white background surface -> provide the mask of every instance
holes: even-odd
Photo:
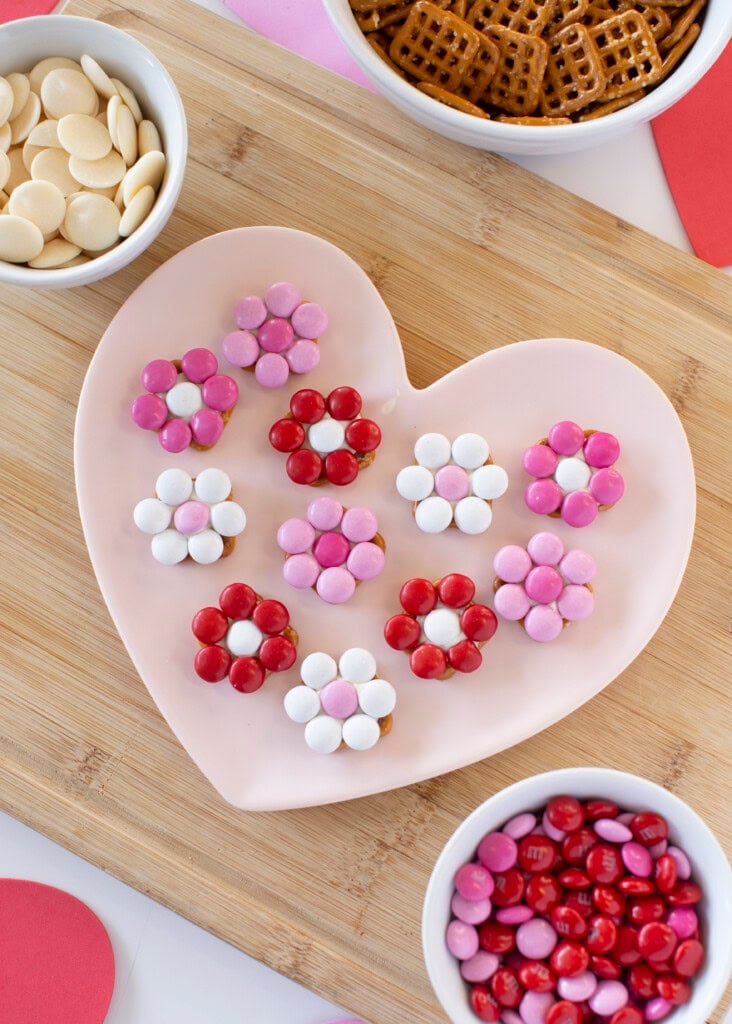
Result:
[[[324,1024],[347,1014],[277,974],[12,819],[0,813],[0,876],[27,878],[57,886],[81,898],[98,914],[110,933],[117,963],[117,982],[107,1024]],[[689,253],[690,247],[668,189],[649,126],[640,127],[620,140],[591,151],[564,157],[517,158],[519,164]],[[198,4],[239,23],[220,0],[192,0]]]

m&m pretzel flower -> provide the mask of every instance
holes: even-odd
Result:
[[[298,286],[288,282],[278,282],[269,287],[264,297],[249,295],[239,301],[234,308],[234,321],[238,329],[225,337],[222,346],[224,356],[230,364],[252,371],[260,386],[270,389],[282,387],[288,380],[290,373],[305,374],[316,368],[320,360],[318,340],[328,326],[328,316],[324,308],[316,303],[304,300]]]
[[[178,453],[190,447],[200,450],[207,450],[214,446],[221,436],[239,396],[238,386],[232,378],[218,372],[218,362],[213,352],[204,348],[195,348],[186,352],[180,360],[156,359],[147,364],[142,371],[141,379],[145,392],[134,400],[131,409],[131,418],[140,428],[157,432],[160,445],[167,452]]]
[[[460,434],[452,443],[445,435],[433,432],[420,436],[414,446],[415,464],[403,468],[396,477],[396,487],[400,496],[412,503],[413,514],[419,528],[426,533],[439,533],[452,526],[467,534],[480,534],[488,529],[492,521],[492,501],[504,494],[508,485],[507,471],[493,463],[488,443],[483,436],[473,433]]]
[[[285,712],[292,721],[305,725],[305,742],[310,749],[319,753],[329,753],[345,748],[362,751],[372,748],[392,727],[392,713],[396,704],[396,693],[392,684],[378,676],[376,661],[372,653],[364,648],[350,648],[342,654],[338,663],[326,652],[314,652],[305,658],[301,667],[302,685],[295,686],[284,697]]]
[[[590,616],[594,608],[594,597],[590,583],[596,572],[595,560],[586,552],[576,549],[565,552],[561,539],[551,532],[539,532],[530,539],[526,548],[516,545],[505,546],[496,553],[493,564],[495,575],[494,586],[496,611],[505,619],[519,622],[531,639],[541,642],[554,640],[568,623],[582,620]]]
[[[201,564],[210,564],[228,556],[234,549],[237,536],[242,533],[246,525],[246,516],[243,508],[232,500],[232,487],[230,477],[220,469],[208,468],[194,478],[182,469],[172,468],[160,473],[155,486],[156,497],[142,499],[135,507],[133,515],[135,524],[142,532],[152,535],[151,550],[153,557],[163,565],[173,565],[188,559]]]
[[[288,670],[296,662],[298,635],[291,626],[288,608],[280,601],[262,598],[249,585],[242,583],[231,583],[220,593],[218,607],[206,607],[197,612],[192,621],[192,631],[201,646],[194,659],[194,668],[199,678],[209,683],[216,683],[227,677],[233,688],[242,693],[253,693],[262,686],[267,675]]]
[[[270,443],[275,450],[288,454],[286,469],[289,478],[295,483],[316,486],[326,483],[343,486],[355,480],[361,470],[370,465],[381,442],[381,430],[374,421],[361,416],[362,397],[353,387],[342,386],[331,391],[326,398],[314,389],[303,389],[295,393],[290,400],[290,413],[273,424],[269,432]]]
[[[328,604],[341,604],[349,600],[359,583],[378,577],[384,569],[386,544],[378,531],[378,520],[368,508],[345,508],[333,498],[323,496],[312,501],[308,506],[305,519],[291,518],[281,525],[277,534],[277,543],[286,556],[283,571],[284,580],[297,589],[313,589]]]
[[[616,437],[610,433],[592,430],[584,430],[576,423],[566,420],[555,423],[547,436],[525,450],[523,457],[524,470],[536,479],[526,487],[525,502],[528,508],[535,513],[558,517],[572,527],[584,527],[593,522],[598,512],[609,509],[622,498],[625,487],[623,477],[614,467],[620,455],[620,446]]]
[[[471,673],[483,663],[480,649],[497,631],[497,618],[488,606],[474,602],[475,584],[469,577],[453,572],[435,583],[423,578],[412,578],[401,587],[399,598],[404,612],[390,617],[384,628],[384,637],[389,646],[408,654],[411,670],[416,676],[426,679],[448,679],[454,672]]]

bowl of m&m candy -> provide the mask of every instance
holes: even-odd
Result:
[[[432,986],[453,1024],[647,1024],[668,1019],[669,1024],[701,1024],[716,1006],[732,973],[732,871],[721,847],[703,820],[678,797],[648,779],[605,768],[568,768],[527,778],[497,793],[476,809],[449,838],[433,869],[424,901],[422,931],[424,955]]]

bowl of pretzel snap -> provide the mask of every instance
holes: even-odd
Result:
[[[732,36],[732,2],[726,0],[442,0],[322,0],[329,16],[347,50],[380,93],[413,120],[455,141],[491,151],[526,155],[566,153],[598,145],[657,116],[686,94],[710,68]]]

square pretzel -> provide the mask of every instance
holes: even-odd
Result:
[[[498,47],[489,37],[483,36],[479,50],[468,69],[458,90],[459,95],[474,105],[486,100],[486,93],[496,73],[500,60],[500,52]]]
[[[612,100],[656,83],[662,74],[662,61],[654,38],[648,23],[640,13],[632,10],[609,18],[588,31],[598,50],[607,82],[603,100]]]
[[[390,25],[404,21],[408,14],[411,4],[411,0],[350,0],[353,13],[357,23],[362,32],[368,33],[380,30]],[[368,2],[379,4],[366,9],[356,8],[354,4],[359,2],[363,3]]]
[[[390,55],[393,61],[410,75],[421,81],[426,81],[452,92],[457,91],[480,48],[481,37],[479,32],[449,11],[444,11],[427,0],[418,0],[413,5],[405,22],[393,40],[390,49]]]
[[[543,39],[516,32],[501,26],[493,25],[486,28],[485,33],[498,47],[500,54],[498,67],[489,86],[485,100],[505,112],[519,116],[532,115],[539,103],[543,78],[548,56],[548,45]]]
[[[546,116],[566,115],[584,107],[603,95],[607,83],[600,55],[590,36],[587,28],[580,24],[568,26],[556,33],[551,42],[544,80],[543,93],[541,99],[541,112]]]
[[[575,24],[582,19],[586,12],[589,4],[589,0],[557,0],[557,5],[553,16],[549,31],[557,31],[571,24]]]
[[[497,25],[530,35],[541,35],[552,19],[560,0],[474,0],[467,17],[468,22],[481,32],[490,25]]]

